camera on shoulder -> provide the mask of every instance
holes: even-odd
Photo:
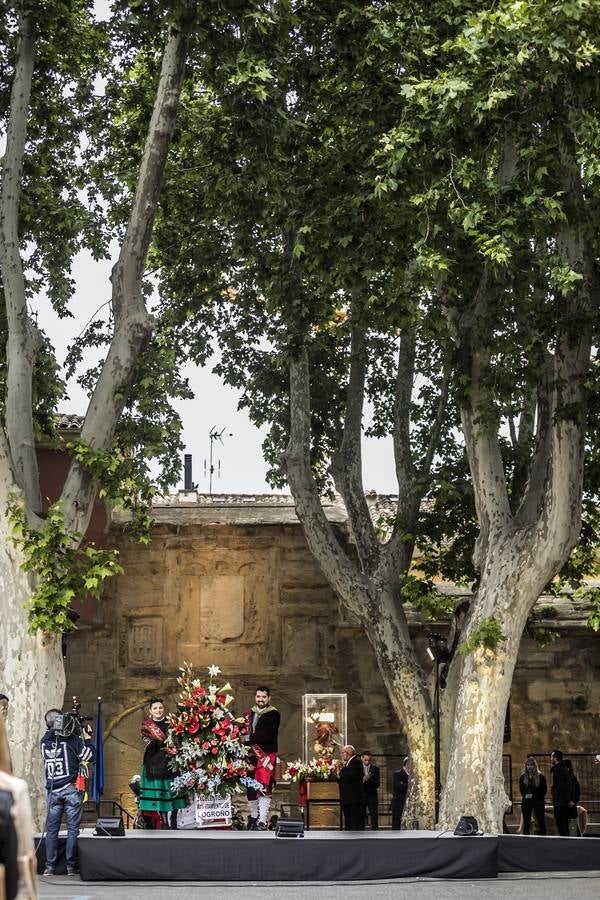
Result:
[[[88,736],[91,730],[91,726],[87,724],[93,721],[92,717],[81,715],[81,705],[78,701],[76,696],[74,696],[71,710],[67,712],[56,712],[52,721],[47,723],[57,738],[67,739],[74,735],[81,737]]]

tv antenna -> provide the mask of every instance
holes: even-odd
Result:
[[[213,476],[216,472],[217,478],[220,478],[221,470],[221,459],[216,460],[216,468],[214,462],[214,445],[217,440],[223,445],[223,436],[227,430],[224,426],[220,431],[214,425],[209,432],[210,448],[208,467],[206,458],[204,461],[204,476],[209,476],[209,495],[212,495]],[[233,436],[232,433],[228,433],[228,437]]]

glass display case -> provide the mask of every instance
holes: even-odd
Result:
[[[303,738],[304,760],[308,761],[313,758],[325,755],[340,759],[341,754],[341,747],[345,745],[347,732],[347,694],[315,694],[309,693],[303,695]]]

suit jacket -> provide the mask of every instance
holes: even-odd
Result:
[[[395,799],[406,798],[408,788],[409,776],[403,767],[402,769],[394,771],[393,776],[393,798]]]
[[[343,805],[362,804],[364,799],[363,782],[364,769],[360,757],[354,755],[340,771],[338,777],[340,796],[340,801]]]
[[[273,708],[272,710],[264,712],[257,718],[255,729],[251,732],[250,739],[250,744],[257,744],[264,753],[275,753],[278,749],[278,732],[280,724],[280,715],[279,711]],[[252,711],[250,711],[250,724],[252,721]]]
[[[370,779],[363,783],[363,787],[365,795],[371,795],[377,792],[380,785],[380,771],[379,767],[371,763],[370,766]],[[363,778],[364,776],[364,765],[363,767]]]

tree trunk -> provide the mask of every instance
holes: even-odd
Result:
[[[399,598],[391,585],[383,585],[360,604],[366,613],[361,619],[364,629],[371,644],[393,709],[406,734],[412,769],[404,818],[407,823],[418,822],[421,829],[434,827],[435,789],[434,756],[434,724],[431,703],[421,668],[414,654],[405,618],[398,611]]]
[[[44,713],[52,707],[62,707],[65,685],[60,636],[37,633],[34,637],[27,633],[27,613],[23,606],[32,594],[32,586],[29,576],[20,569],[22,558],[20,551],[11,545],[5,516],[0,516],[0,620],[2,624],[0,631],[0,670],[2,674],[2,690],[9,695],[8,732],[14,774],[26,780],[29,786],[34,820],[38,828],[43,828],[45,817],[45,798],[44,777],[38,742],[45,730]]]
[[[464,657],[458,657],[453,664],[460,671],[451,732],[446,727],[443,733],[451,733],[440,811],[440,827],[446,829],[454,828],[460,815],[473,815],[485,832],[496,833],[502,831],[502,821],[507,802],[502,773],[502,756],[504,723],[521,637],[528,614],[538,598],[545,584],[544,572],[534,564],[535,552],[531,532],[510,530],[501,535],[492,533],[487,554],[487,561],[463,636],[466,641],[479,629],[483,620],[494,616],[500,626],[505,637],[494,650],[481,645]],[[456,670],[450,675],[452,683],[456,683]]]

